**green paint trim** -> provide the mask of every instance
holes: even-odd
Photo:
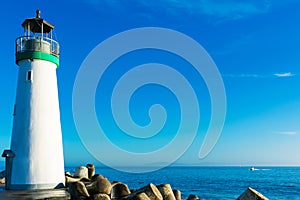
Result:
[[[31,51],[27,51],[23,52],[17,52],[16,55],[16,63],[18,64],[19,61],[26,59],[39,59],[49,61],[57,65],[58,68],[59,64],[59,58],[51,54],[43,52]]]

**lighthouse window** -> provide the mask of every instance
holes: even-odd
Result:
[[[16,103],[14,106],[14,109],[13,116],[17,115],[16,114]]]
[[[33,79],[33,75],[32,71],[28,71],[27,73],[27,77],[26,80],[28,81],[32,81]]]

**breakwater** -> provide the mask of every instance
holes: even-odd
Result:
[[[129,174],[120,172],[105,168],[97,168],[97,172],[102,174],[95,174],[95,166],[89,163],[88,165],[75,168],[66,168],[67,172],[65,173],[66,183],[66,187],[59,190],[33,191],[7,191],[3,192],[5,188],[0,189],[0,200],[11,199],[12,196],[18,199],[94,199],[103,199],[107,200],[112,199],[116,200],[121,199],[125,200],[128,199],[173,199],[177,200],[182,198],[183,200],[190,199],[238,199],[242,200],[254,198],[259,199],[267,199],[252,189],[247,187],[248,184],[241,184],[241,182],[230,182],[233,180],[228,173],[228,168],[209,168],[211,172],[215,172],[222,171],[223,175],[227,177],[227,184],[223,185],[222,189],[216,189],[216,183],[220,181],[211,174],[206,175],[208,168],[171,168],[156,172],[144,174]],[[248,169],[244,168],[244,174],[248,173],[255,178],[256,174],[251,173]],[[209,183],[206,177],[210,177],[213,182]],[[204,186],[207,184],[211,185],[208,187]],[[107,179],[115,180],[111,182]],[[242,178],[248,180],[248,177]],[[236,183],[234,187],[230,186]],[[239,185],[243,187],[236,187]],[[125,181],[122,182],[117,180]],[[223,178],[218,175],[218,177]],[[262,198],[257,197],[262,196]]]
[[[66,172],[66,186],[73,199],[110,200],[182,200],[181,192],[179,188],[174,188],[168,183],[156,185],[152,183],[142,186],[138,188],[129,188],[127,184],[120,181],[115,181],[111,182],[104,176],[99,174],[95,174],[95,166],[89,163],[86,167],[82,166],[77,167],[73,175],[72,173]],[[245,188],[245,191],[236,199],[241,200],[250,200],[252,199],[265,200],[269,199],[252,188],[248,187],[250,188]],[[184,199],[189,200],[198,200],[205,199],[194,194],[190,194]],[[190,180],[184,180],[188,182]],[[219,191],[215,191],[216,193]]]

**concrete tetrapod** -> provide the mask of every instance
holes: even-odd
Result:
[[[73,200],[74,198],[74,200],[81,199],[87,197],[89,197],[90,196],[86,188],[84,183],[80,181],[76,182],[70,183],[69,188],[69,192]]]
[[[89,178],[88,173],[88,168],[83,166],[78,166],[75,171],[74,176],[74,178]]]
[[[163,200],[176,200],[175,196],[174,195],[173,191],[170,184],[160,184],[162,185],[158,185],[157,187],[161,194],[163,198]]]
[[[126,195],[123,199],[129,200],[130,198],[130,200],[136,198],[141,198],[136,196],[140,195],[138,194],[145,193],[147,195],[150,200],[163,200],[163,198],[160,192],[154,184],[151,183],[147,185],[148,186],[143,187],[132,193],[127,196]]]
[[[173,193],[176,199],[177,200],[181,200],[181,191],[179,190],[173,190]]]
[[[91,179],[95,174],[95,168],[94,164],[87,164],[86,166],[88,170],[88,178]]]
[[[193,194],[190,194],[187,199],[188,200],[198,200],[201,199],[197,196]]]
[[[90,195],[101,193],[108,194],[109,196],[111,189],[111,184],[108,179],[103,176],[99,174],[95,174],[91,179],[91,182],[86,184],[86,187]]]
[[[111,199],[116,200],[126,196],[130,194],[131,193],[127,185],[123,183],[119,182],[116,182],[112,184],[111,193]]]
[[[131,196],[133,197],[129,199],[131,200],[150,200],[150,199],[147,195],[147,194],[143,192],[144,193],[135,194],[137,195]]]
[[[93,195],[88,199],[91,200],[110,200],[110,199],[109,195],[101,193]]]
[[[269,199],[254,189],[250,187],[243,193],[243,194],[239,196],[237,200],[269,200]]]

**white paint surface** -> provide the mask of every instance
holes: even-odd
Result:
[[[28,186],[32,185],[36,189],[48,189],[56,187],[59,184],[65,182],[64,173],[64,166],[62,140],[59,106],[56,71],[56,65],[48,61],[35,59],[33,60],[23,60],[19,62],[19,71],[16,100],[16,107],[13,125],[13,130],[11,144],[11,149],[16,155],[13,161],[11,184],[13,189],[18,189],[19,185]],[[32,71],[32,81],[26,81],[28,71]]]

